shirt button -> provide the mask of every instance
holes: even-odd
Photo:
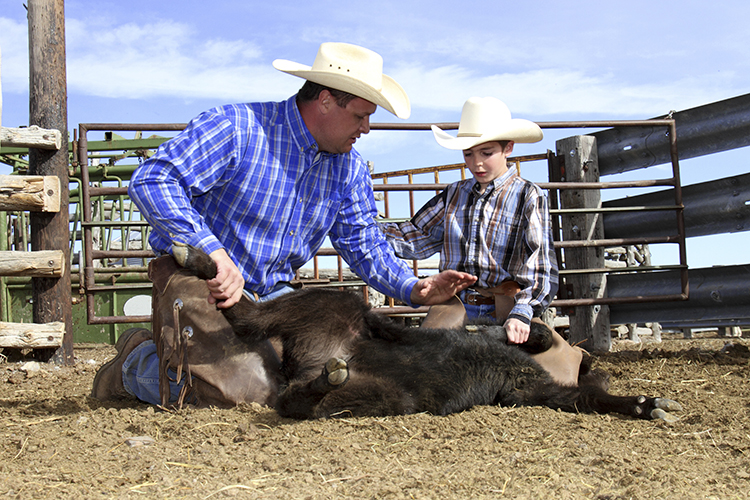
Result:
[[[294,236],[295,232],[294,230],[293,230],[289,232],[289,236]]]

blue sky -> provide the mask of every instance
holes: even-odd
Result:
[[[709,3],[690,0],[609,2],[593,1],[485,2],[406,1],[292,2],[202,1],[156,2],[152,1],[104,2],[69,0],[65,1],[69,130],[84,122],[186,122],[202,110],[228,102],[282,100],[295,93],[303,81],[273,69],[271,62],[278,57],[311,65],[321,41],[343,41],[366,46],[385,57],[384,71],[403,86],[411,98],[412,115],[406,122],[419,123],[458,121],[463,102],[470,96],[497,96],[508,104],[514,116],[539,121],[568,120],[644,119],[750,93],[749,29],[750,1],[736,0]],[[28,45],[26,13],[22,0],[0,0],[0,40],[3,107],[2,126],[15,127],[28,124]],[[374,132],[358,141],[356,148],[381,171],[460,162],[460,154],[439,147],[428,132]],[[688,240],[688,258],[691,266],[747,263],[748,232]],[[750,147],[681,163],[684,185],[746,172]],[[542,143],[517,148],[517,154],[536,153],[555,148],[555,139],[581,132],[548,130]],[[400,121],[381,109],[373,118],[374,123]],[[646,172],[645,177],[664,177],[663,173]]]

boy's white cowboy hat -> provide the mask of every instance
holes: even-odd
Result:
[[[366,48],[346,43],[329,42],[321,44],[312,67],[279,58],[273,62],[273,66],[280,71],[294,75],[324,86],[350,93],[382,107],[400,118],[405,119],[410,116],[410,102],[404,89],[394,80],[382,72],[383,60],[380,55]]]
[[[512,141],[520,143],[532,143],[540,141],[543,137],[542,129],[535,123],[524,119],[512,119],[510,111],[502,101],[493,97],[472,97],[467,100],[463,107],[457,136],[453,137],[435,125],[431,127],[436,141],[443,147],[454,150],[465,150],[486,142],[495,141]]]

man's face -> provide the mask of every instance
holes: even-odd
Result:
[[[339,154],[350,152],[357,139],[363,134],[369,133],[370,129],[369,117],[378,109],[376,105],[364,99],[357,97],[353,99],[343,108],[337,104],[334,98],[326,91],[322,91],[320,98],[325,107],[324,124],[317,140],[319,149],[330,153]]]

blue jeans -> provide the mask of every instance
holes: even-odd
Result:
[[[472,305],[464,303],[464,307],[466,311],[467,316],[469,320],[472,320],[480,318],[488,318],[494,320],[493,314],[495,310],[495,304],[481,305]]]
[[[122,379],[125,390],[131,395],[144,402],[157,405],[161,405],[161,398],[159,392],[159,361],[156,346],[152,340],[147,340],[138,345],[127,357],[122,367]],[[259,302],[267,301],[293,291],[289,285],[283,285],[266,295],[259,297]],[[171,397],[169,403],[176,403],[180,392],[185,383],[183,378],[179,384],[170,380],[170,389]],[[245,290],[245,295],[252,300],[256,299]],[[170,372],[171,377],[176,379],[176,373]]]

